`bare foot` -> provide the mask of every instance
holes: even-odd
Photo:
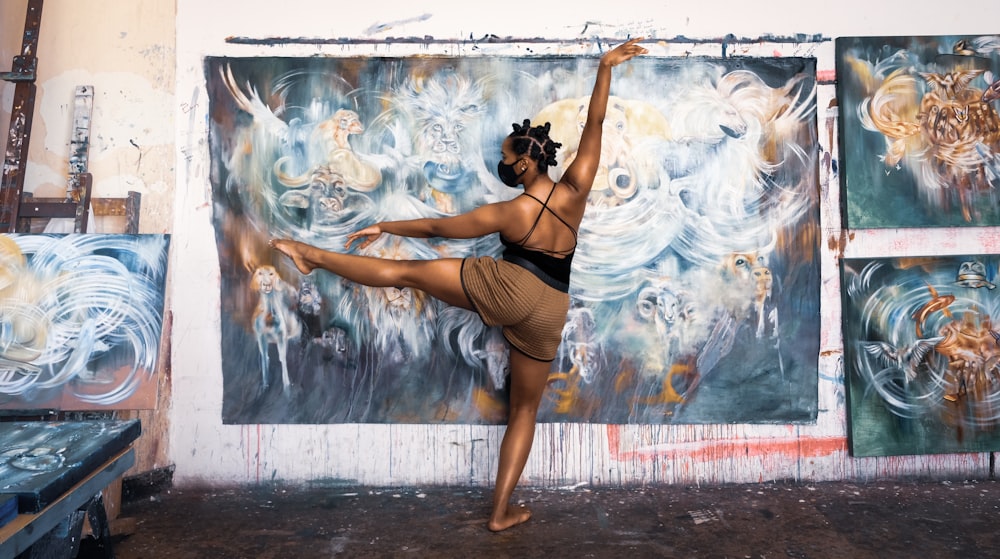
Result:
[[[286,239],[270,239],[269,246],[291,258],[298,269],[303,274],[310,274],[316,267],[312,260],[308,258],[308,252],[313,249],[308,245],[297,241]]]
[[[490,531],[499,532],[528,521],[531,517],[531,513],[527,508],[509,506],[499,518],[495,515],[489,520],[487,526]]]

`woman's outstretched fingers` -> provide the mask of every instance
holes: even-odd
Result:
[[[605,59],[610,65],[614,66],[639,55],[648,53],[648,50],[639,44],[645,37],[637,37],[624,42],[605,54]]]

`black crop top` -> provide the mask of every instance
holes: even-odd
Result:
[[[505,239],[501,233],[500,240],[505,248],[503,255],[504,259],[521,265],[530,264],[525,267],[534,272],[540,271],[557,282],[548,284],[565,292],[568,288],[572,261],[576,246],[577,231],[550,208],[547,205],[556,187],[554,182],[552,189],[544,202],[527,193],[522,194],[535,200],[541,204],[541,208],[531,228],[521,240],[516,242]],[[531,248],[525,246],[526,241],[530,238],[545,211],[550,213],[569,228],[574,234],[574,247],[565,251],[545,251]]]

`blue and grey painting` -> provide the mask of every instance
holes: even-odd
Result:
[[[157,382],[156,378],[162,323],[169,237],[165,235],[45,234],[0,235],[0,409],[47,410],[151,409],[156,406]]]
[[[836,40],[837,71],[844,215],[847,228],[939,227],[1000,225],[1000,113],[1000,35],[986,36],[843,37]]]
[[[993,451],[1000,449],[1000,330],[992,323],[1000,310],[997,286],[998,255],[968,255],[894,258],[853,258],[842,261],[845,365],[848,393],[849,441],[853,455],[870,456]]]
[[[205,68],[210,107],[213,219],[221,266],[223,421],[227,423],[494,423],[504,421],[508,354],[502,336],[471,312],[451,307],[411,289],[375,289],[353,284],[319,269],[305,276],[266,244],[271,237],[286,237],[342,252],[347,234],[377,221],[452,215],[517,195],[494,175],[502,141],[516,122],[551,123],[551,136],[563,145],[551,177],[557,179],[574,156],[596,69],[597,57],[427,57],[403,58],[206,58]],[[802,58],[760,59],[643,58],[616,70],[605,127],[601,164],[579,236],[570,289],[572,302],[538,419],[553,422],[659,423],[810,422],[817,414],[820,279],[815,60]],[[383,237],[361,253],[395,260],[501,254],[497,236],[465,240]]]

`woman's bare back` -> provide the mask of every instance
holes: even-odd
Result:
[[[575,250],[578,229],[582,219],[585,203],[580,204],[575,193],[561,184],[550,181],[545,185],[540,181],[525,189],[525,193],[509,202],[513,209],[514,217],[509,227],[505,227],[500,233],[509,241],[520,244],[526,248],[541,251],[557,257],[569,255]]]

